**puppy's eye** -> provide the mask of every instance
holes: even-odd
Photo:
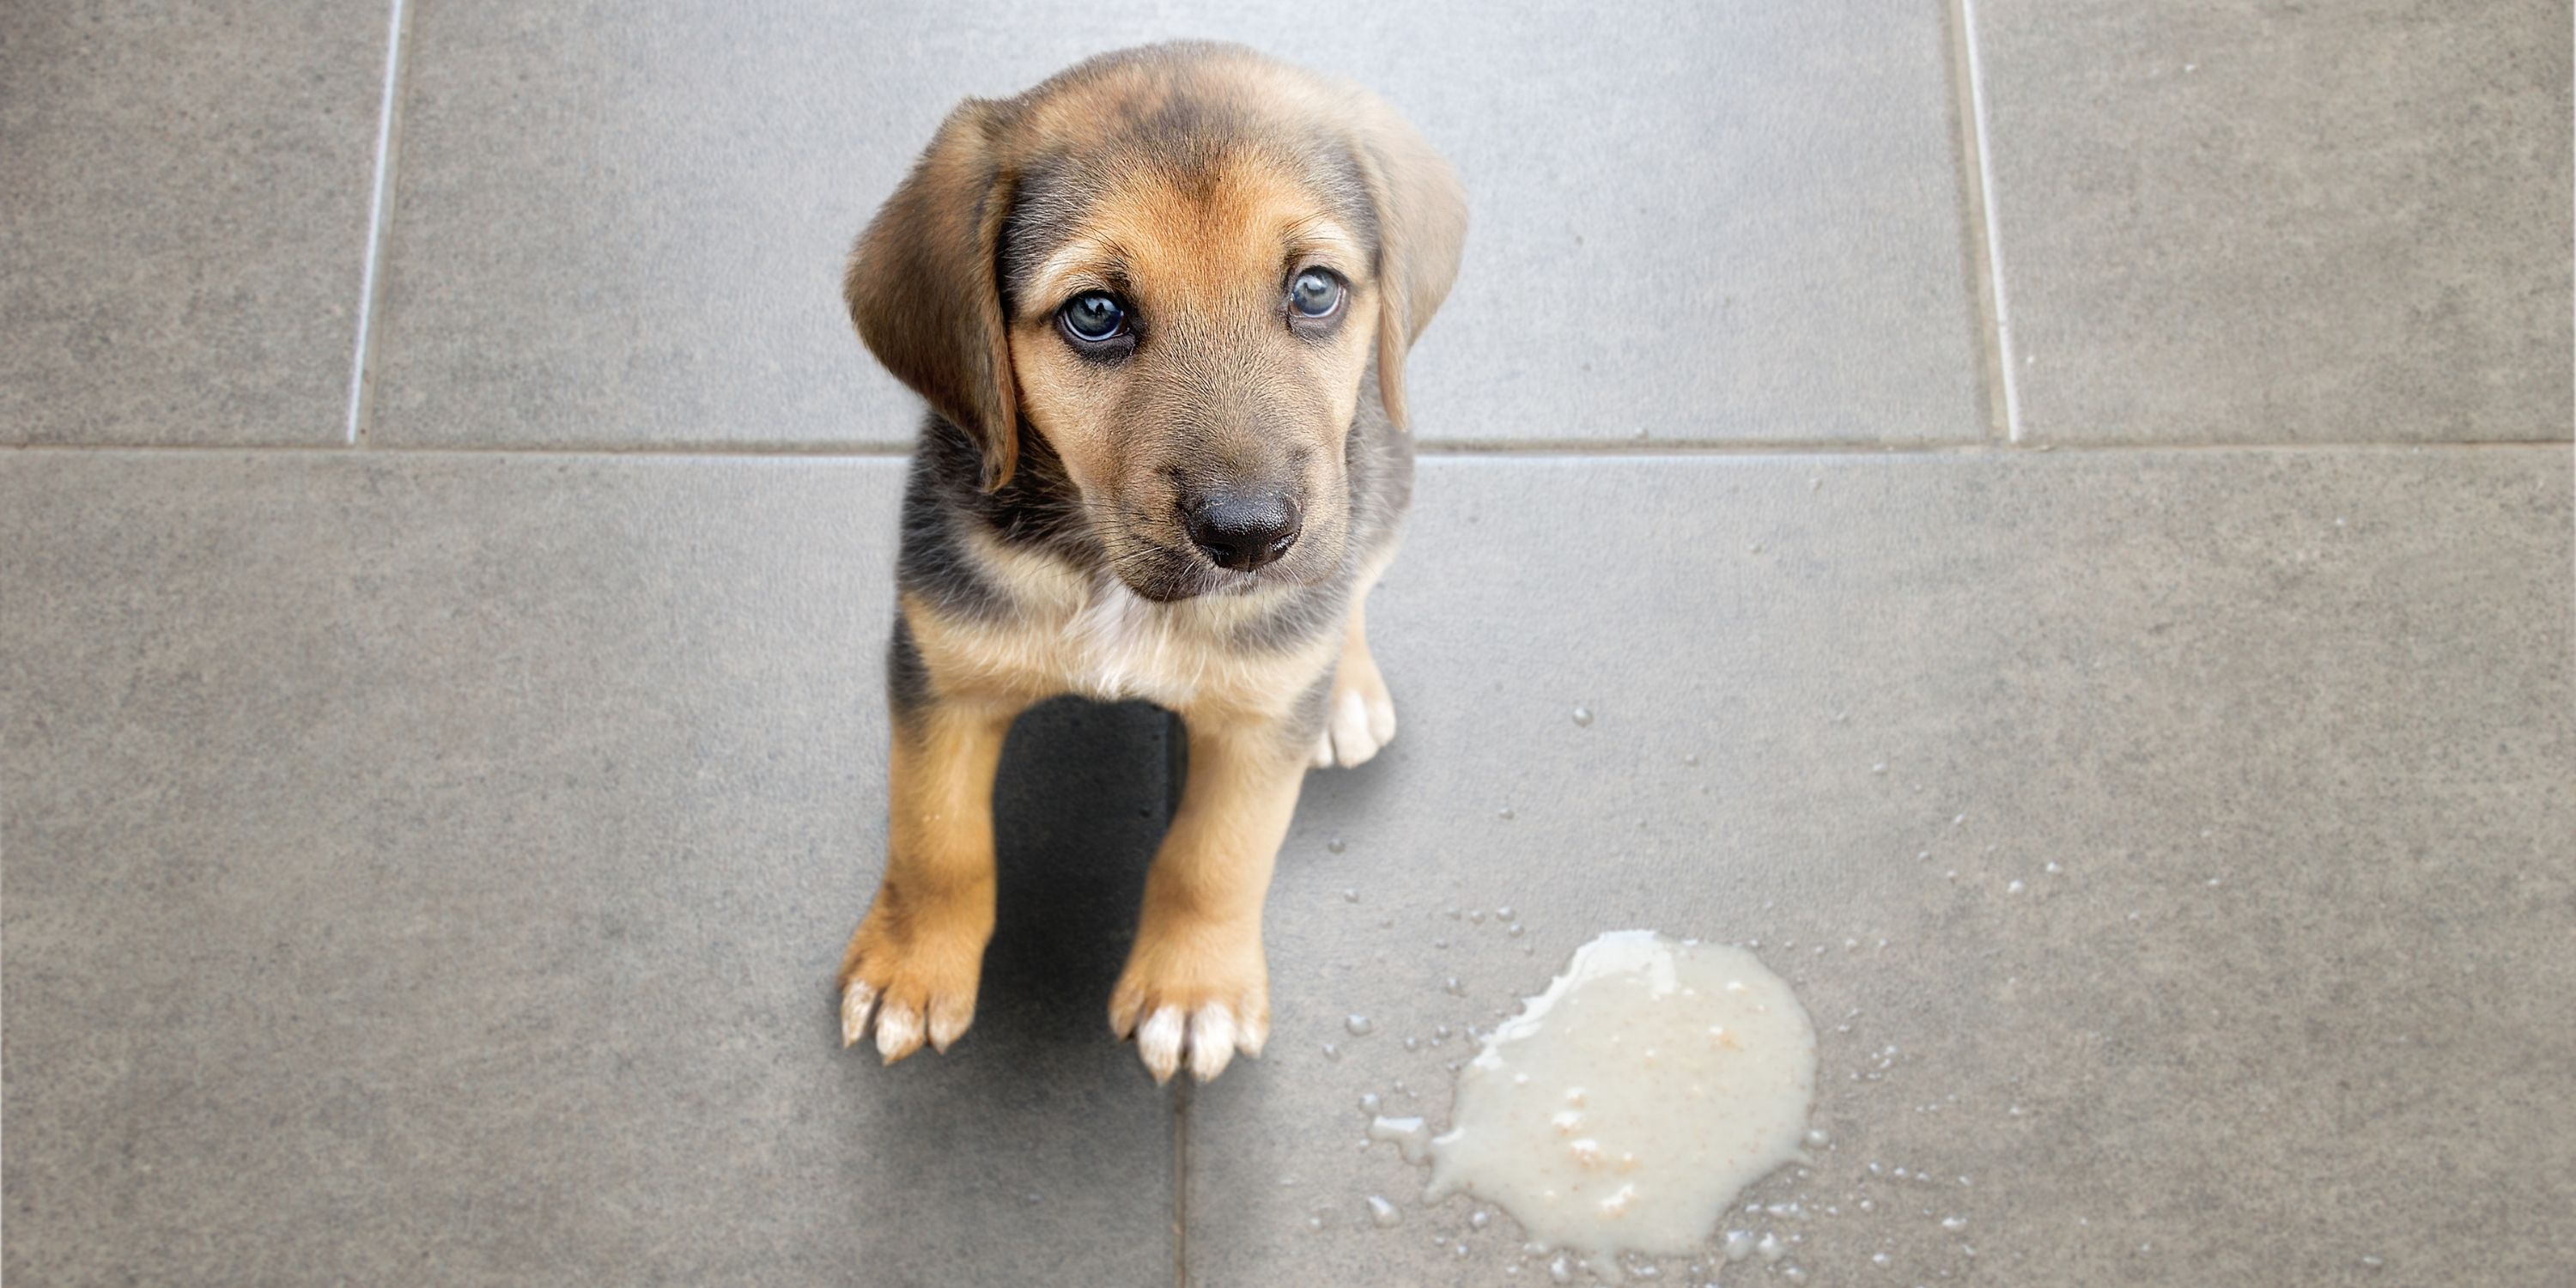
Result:
[[[1291,282],[1289,292],[1290,307],[1298,316],[1308,319],[1321,319],[1332,315],[1341,305],[1346,293],[1339,279],[1327,271],[1319,269],[1309,269],[1302,272]]]
[[[1117,298],[1105,292],[1093,291],[1076,296],[1058,310],[1059,324],[1069,338],[1082,345],[1100,345],[1119,338],[1128,328],[1126,311]]]

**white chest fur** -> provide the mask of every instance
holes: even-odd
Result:
[[[1210,642],[1204,638],[1195,603],[1158,604],[1143,598],[1113,578],[1103,578],[1062,625],[1058,680],[1074,691],[1103,700],[1140,699],[1175,708],[1187,706],[1203,685]]]

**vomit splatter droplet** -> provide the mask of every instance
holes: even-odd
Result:
[[[1579,727],[1589,727],[1594,721],[1594,715],[1587,706],[1578,705],[1573,708],[1572,715],[1573,722]]]
[[[1352,1014],[1346,1017],[1345,1023],[1346,1031],[1355,1036],[1363,1036],[1373,1032],[1374,1024],[1366,1015]]]
[[[1430,1133],[1421,1117],[1393,1117],[1379,1116],[1372,1120],[1366,1132],[1371,1141],[1395,1143],[1406,1162],[1419,1164],[1427,1159]]]
[[[1393,1227],[1401,1221],[1401,1214],[1394,1204],[1382,1196],[1370,1195],[1366,1200],[1372,1223],[1381,1228]]]

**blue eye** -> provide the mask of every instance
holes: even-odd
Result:
[[[1058,314],[1061,327],[1071,339],[1084,344],[1101,344],[1117,338],[1126,328],[1126,312],[1116,297],[1104,292],[1094,291],[1078,295],[1061,307]]]
[[[1319,319],[1332,315],[1342,303],[1345,293],[1338,278],[1323,269],[1309,269],[1296,276],[1289,288],[1290,307],[1298,316],[1309,319]]]

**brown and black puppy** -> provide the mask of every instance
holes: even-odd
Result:
[[[1136,940],[1108,1010],[1159,1082],[1186,1062],[1201,1080],[1264,1044],[1269,1018],[1260,915],[1272,867],[1308,766],[1359,765],[1394,734],[1395,712],[1365,639],[1361,602],[1395,551],[1413,472],[1400,380],[1406,352],[1451,287],[1466,222],[1455,172],[1378,99],[1234,46],[1173,43],[1082,62],[1016,99],[962,103],[857,243],[844,286],[855,326],[875,356],[930,403],[905,502],[888,682],[892,719],[889,852],[881,889],[849,944],[840,974],[845,1045],[875,1024],[877,1048],[889,1063],[929,1043],[943,1051],[969,1027],[996,902],[990,789],[1007,728],[1025,707],[1060,692],[1162,704],[1187,724],[1189,766],[1184,796],[1152,866]]]

